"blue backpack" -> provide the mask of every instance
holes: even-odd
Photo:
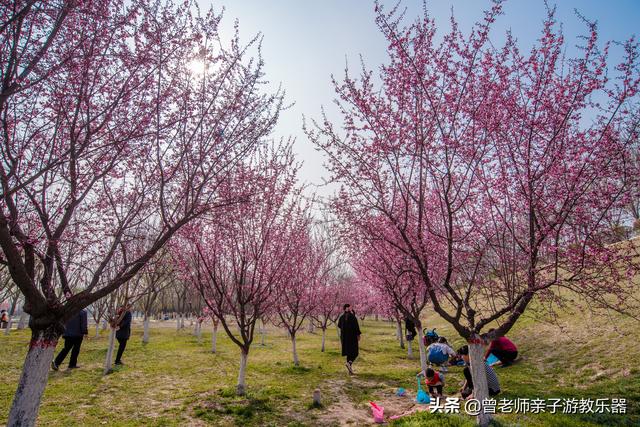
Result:
[[[422,330],[424,335],[423,338],[423,342],[425,346],[427,346],[437,341],[439,337],[438,335],[435,331],[436,327],[430,330],[427,330],[426,328]]]

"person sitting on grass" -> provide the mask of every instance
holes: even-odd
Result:
[[[426,371],[419,372],[418,376],[425,376],[425,383],[429,390],[429,394],[433,397],[443,397],[443,391],[444,383],[445,379],[443,373],[437,372],[431,368],[427,368]]]
[[[463,371],[465,381],[460,391],[463,399],[473,398],[473,392],[474,386],[469,364],[469,350],[467,344],[458,350],[458,354],[462,357],[466,365]],[[486,374],[489,392],[489,396],[497,396],[500,392],[500,386],[498,378],[494,370],[484,361],[485,370]]]
[[[456,357],[456,353],[448,344],[446,338],[442,337],[439,337],[438,341],[429,345],[427,348],[428,362],[436,365],[441,366],[446,373],[446,365],[448,362],[450,357]]]
[[[493,366],[501,365],[504,367],[511,365],[518,355],[518,350],[514,343],[505,336],[502,336],[492,340],[487,350],[484,357],[486,361],[492,353],[499,360],[490,365]],[[489,333],[495,330],[494,329],[490,329]]]

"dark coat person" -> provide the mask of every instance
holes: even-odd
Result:
[[[122,313],[126,308],[121,308],[118,313],[123,317],[118,324],[116,334],[116,338],[119,344],[115,362],[116,365],[121,365],[123,364],[121,360],[123,354],[126,347],[127,342],[130,337],[131,329],[132,313],[127,309],[122,316]]]
[[[357,319],[355,315],[351,309],[349,304],[345,304],[344,308],[344,312],[340,317],[338,321],[338,327],[340,330],[340,334],[342,351],[342,355],[346,357],[346,363],[345,364],[350,374],[353,374],[352,364],[358,356],[359,352],[359,341],[361,333]]]
[[[65,343],[63,348],[52,363],[52,369],[57,370],[64,360],[67,354],[71,351],[68,368],[71,369],[77,368],[77,361],[84,335],[88,335],[87,312],[83,309],[68,321],[65,326],[65,330],[63,336]]]
[[[407,317],[405,320],[406,339],[409,341],[413,340],[417,334],[417,332],[415,324],[412,319],[411,319]]]

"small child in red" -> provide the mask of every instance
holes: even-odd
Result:
[[[443,390],[445,379],[443,373],[437,372],[431,368],[427,368],[426,371],[419,374],[420,376],[425,375],[425,383],[432,397],[443,397]]]

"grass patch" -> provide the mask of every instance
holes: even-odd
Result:
[[[436,413],[420,412],[413,416],[401,418],[393,421],[390,425],[396,427],[473,427],[477,425],[470,418],[459,415],[453,415]]]
[[[414,345],[414,359],[410,361],[395,340],[395,323],[367,319],[361,326],[363,333],[360,356],[354,365],[356,376],[348,377],[335,329],[326,332],[326,352],[320,352],[321,338],[319,334],[300,333],[297,342],[301,366],[293,367],[290,339],[284,331],[269,327],[265,346],[253,345],[249,355],[247,374],[248,396],[236,397],[235,392],[240,356],[238,348],[222,333],[218,334],[216,355],[209,352],[211,333],[207,327],[200,345],[188,329],[177,332],[170,322],[153,323],[149,345],[142,345],[142,326],[136,322],[123,359],[125,366],[104,377],[102,371],[107,344],[107,333],[84,341],[79,359],[80,369],[68,372],[64,364],[59,372],[51,372],[39,414],[38,424],[50,426],[102,425],[129,426],[235,425],[244,426],[311,426],[338,425],[344,403],[371,419],[368,401],[389,398],[399,386],[415,394],[415,375],[419,370],[418,348]],[[503,414],[496,416],[496,426],[569,426],[640,425],[640,329],[635,321],[617,317],[615,322],[572,313],[559,318],[563,331],[531,318],[523,318],[509,335],[520,347],[521,361],[511,367],[497,370],[503,391],[499,398],[627,398],[627,414]],[[3,355],[0,359],[0,424],[5,423],[29,342],[29,331],[13,331],[7,336],[0,334],[0,345]],[[421,413],[396,420],[393,426],[474,426],[471,417]],[[427,315],[424,321],[426,328],[438,327],[438,333],[447,337],[454,347],[464,344],[451,327],[435,316]],[[446,376],[445,394],[457,393],[462,376],[461,368],[454,366]],[[313,408],[311,395],[317,387],[321,390],[323,407]],[[328,421],[323,417],[334,411],[337,417]],[[599,325],[596,335],[586,325]]]

